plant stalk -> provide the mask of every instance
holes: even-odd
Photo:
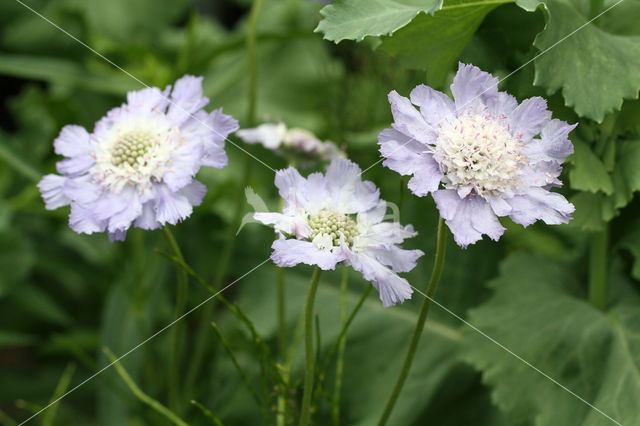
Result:
[[[397,400],[401,392],[410,371],[412,364],[420,339],[422,335],[432,301],[437,289],[443,269],[446,249],[447,231],[444,221],[440,216],[438,224],[436,250],[434,263],[430,280],[427,287],[425,300],[423,302],[416,325],[405,360],[396,383],[383,412],[378,424],[380,426],[385,425],[388,421]]]
[[[315,371],[315,364],[313,342],[314,318],[314,305],[321,272],[321,268],[315,267],[312,276],[308,292],[305,308],[305,374],[303,394],[303,400],[299,425],[306,426],[309,424],[311,417],[311,403],[313,390]]]
[[[607,262],[609,239],[608,227],[606,225],[604,230],[592,234],[590,244],[588,291],[589,302],[597,309],[604,310],[606,306],[607,296]]]
[[[182,331],[182,321],[172,327],[170,360],[169,383],[168,395],[170,408],[179,413],[179,409],[180,381],[179,377],[180,365],[180,343]],[[178,280],[174,318],[179,318],[185,312],[188,296],[188,274],[181,268],[177,268],[177,282]],[[174,256],[182,262],[184,262],[184,257],[174,236],[170,228],[166,225],[163,229],[164,236]]]
[[[340,426],[340,396],[342,384],[342,377],[344,369],[344,356],[346,348],[346,335],[340,337],[339,342],[337,359],[336,363],[335,380],[334,390],[332,402],[332,414],[333,424],[336,426]],[[347,298],[349,274],[349,269],[343,266],[342,277],[340,285],[340,315],[343,328],[348,319],[348,305]]]

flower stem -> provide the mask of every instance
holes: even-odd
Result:
[[[247,126],[254,126],[256,121],[257,101],[258,68],[257,63],[257,40],[256,36],[258,19],[263,5],[263,0],[254,0],[250,13],[247,34],[246,44],[249,72],[249,79],[247,117]]]
[[[606,307],[607,271],[607,262],[609,238],[608,233],[608,229],[606,226],[604,230],[592,234],[590,244],[589,279],[588,281],[589,285],[588,290],[589,300],[592,305],[598,309],[602,310]]]
[[[332,403],[332,417],[334,425],[339,426],[340,424],[340,395],[342,383],[342,376],[344,368],[344,355],[346,348],[346,334],[339,339],[338,354],[336,363],[335,382]],[[340,315],[343,326],[346,324],[348,317],[348,307],[347,298],[349,274],[349,269],[343,266],[342,277],[340,285]]]
[[[309,424],[311,416],[311,402],[314,382],[315,370],[315,363],[313,345],[314,315],[314,304],[321,273],[321,268],[315,267],[312,276],[308,292],[305,308],[305,374],[303,394],[303,400],[299,425],[306,426]]]
[[[179,412],[179,408],[180,382],[179,378],[180,362],[180,343],[182,327],[182,323],[177,323],[172,328],[171,344],[172,346],[170,357],[169,386],[169,404],[172,409]],[[177,268],[177,278],[178,282],[176,295],[175,318],[179,318],[185,311],[188,295],[188,274],[181,268]],[[174,256],[182,262],[184,262],[184,258],[175,238],[170,228],[166,225],[163,229],[164,236]]]
[[[446,248],[447,231],[443,219],[439,218],[438,224],[436,250],[434,263],[430,280],[427,287],[425,300],[423,302],[409,348],[399,376],[381,417],[378,424],[380,426],[385,425],[388,421],[395,404],[401,392],[412,365],[413,360],[421,337],[423,332],[433,296],[435,295],[440,278],[443,270]]]

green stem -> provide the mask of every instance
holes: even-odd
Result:
[[[604,230],[592,234],[590,245],[589,276],[589,300],[592,305],[602,311],[606,306],[607,297],[606,293],[607,285],[607,262],[609,238],[608,233],[608,229],[606,226]]]
[[[169,404],[172,409],[179,412],[180,400],[180,381],[179,377],[180,365],[180,354],[182,327],[182,323],[180,322],[172,326],[171,345],[172,347],[170,357],[169,386]],[[177,268],[177,275],[178,283],[176,297],[175,313],[174,314],[175,318],[179,318],[184,312],[186,307],[188,295],[188,274],[181,268]],[[184,262],[184,258],[176,240],[170,228],[166,225],[163,229],[164,236],[174,256],[182,262]]]
[[[277,305],[278,337],[278,346],[280,361],[285,362],[287,350],[286,315],[285,281],[284,278],[284,269],[276,266]],[[288,386],[283,384],[278,395],[277,402],[277,409],[276,422],[278,426],[284,426],[286,423],[286,399],[288,390]]]
[[[311,403],[314,381],[315,367],[315,363],[313,347],[314,311],[314,304],[321,273],[320,268],[315,267],[311,280],[308,292],[305,308],[305,374],[302,405],[299,426],[305,426],[309,424],[311,416]]]
[[[188,424],[172,411],[151,397],[141,390],[121,364],[117,360],[116,356],[107,348],[103,348],[104,352],[113,364],[117,372],[131,391],[139,400],[153,409],[160,414],[164,416],[174,424],[178,426],[188,426]]]
[[[67,365],[57,384],[51,399],[52,402],[58,400],[66,391],[71,381],[73,375],[75,371],[75,364],[72,363]],[[42,426],[52,426],[58,409],[59,403],[57,402],[52,406],[50,407],[48,411],[44,414],[42,422]]]
[[[338,355],[336,363],[335,382],[332,404],[332,414],[333,424],[337,426],[340,424],[340,395],[342,383],[342,376],[344,369],[344,355],[346,348],[346,335],[339,338]],[[340,314],[343,327],[346,323],[348,318],[348,307],[347,298],[349,274],[349,270],[347,267],[343,267],[340,288]]]
[[[446,238],[447,234],[446,227],[442,218],[439,218],[438,224],[436,250],[434,263],[430,280],[427,287],[425,300],[423,302],[409,348],[399,376],[381,417],[378,424],[380,426],[385,425],[388,421],[395,404],[401,392],[412,365],[413,360],[421,337],[423,332],[433,296],[435,295],[442,272],[444,263],[446,248]]]

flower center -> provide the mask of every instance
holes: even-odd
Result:
[[[157,143],[157,136],[147,131],[140,131],[134,130],[126,133],[119,137],[112,150],[112,162],[114,166],[119,167],[127,165],[132,168],[137,168],[145,165],[147,161],[146,156],[153,145]]]
[[[354,239],[358,234],[356,222],[345,214],[324,210],[309,217],[308,224],[311,230],[310,240],[319,241],[339,247],[341,235],[343,237],[346,244],[352,246]]]
[[[517,135],[513,135],[503,119],[481,114],[467,113],[451,121],[444,123],[440,131],[434,151],[434,157],[445,173],[445,181],[449,187],[456,189],[465,188],[469,190],[475,189],[477,193],[482,194],[508,191],[518,186],[522,172],[522,168],[526,163],[526,158],[522,153],[523,146]]]

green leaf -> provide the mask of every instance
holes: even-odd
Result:
[[[612,175],[614,187],[613,203],[615,208],[621,208],[627,205],[632,198],[634,193],[640,190],[640,140],[626,140],[617,142],[617,160]]]
[[[561,89],[567,106],[573,107],[579,115],[601,122],[607,113],[621,108],[624,99],[637,99],[640,86],[640,37],[637,30],[637,20],[631,19],[604,20],[604,18],[588,23],[597,14],[589,11],[582,1],[576,0],[547,0],[546,5],[549,11],[546,29],[536,37],[534,45],[542,51],[547,51],[535,60],[535,75],[534,84],[545,87],[549,95]],[[620,18],[624,18],[623,4],[606,13]],[[638,1],[628,0],[628,7],[637,7]],[[614,1],[606,1],[605,8],[613,5]]]
[[[620,242],[620,246],[628,250],[633,256],[635,260],[631,273],[635,279],[640,280],[640,231],[636,231],[624,236]]]
[[[587,192],[581,192],[570,199],[571,203],[575,205],[575,210],[571,224],[572,226],[576,226],[588,231],[602,231],[606,222],[610,220],[615,216],[616,212],[610,200],[602,194],[595,194]]]
[[[640,419],[637,415],[637,402],[640,398],[640,320],[640,311],[637,296],[625,297],[625,304],[619,303],[604,312],[597,310],[585,301],[583,288],[572,269],[551,259],[516,253],[503,261],[500,276],[489,284],[496,292],[488,302],[471,312],[471,323],[501,344],[621,424],[628,426],[640,425]],[[483,373],[484,381],[493,386],[493,401],[516,421],[528,419],[538,426],[573,425],[589,426],[614,424],[611,420],[554,383],[513,355],[475,331],[470,331],[466,359]],[[619,289],[628,286],[623,280],[612,276],[610,286]]]
[[[426,70],[428,84],[438,87],[441,86],[460,54],[488,13],[495,8],[506,3],[512,3],[512,0],[445,0],[444,6],[432,16],[421,14],[391,37],[384,37],[380,49],[393,56],[397,57],[400,63],[409,68]],[[533,4],[528,4],[522,8],[529,8]]]
[[[575,153],[571,156],[574,166],[569,175],[572,188],[595,193],[601,191],[608,195],[613,194],[613,185],[610,177],[601,160],[597,157],[586,143],[578,140],[574,140]]]
[[[429,0],[425,1],[411,0],[338,0],[323,8],[320,12],[324,18],[314,31],[323,33],[325,39],[333,41],[337,43],[346,39],[360,41],[369,36],[376,36],[389,35],[406,25],[421,12],[433,13],[442,6],[442,0]]]

